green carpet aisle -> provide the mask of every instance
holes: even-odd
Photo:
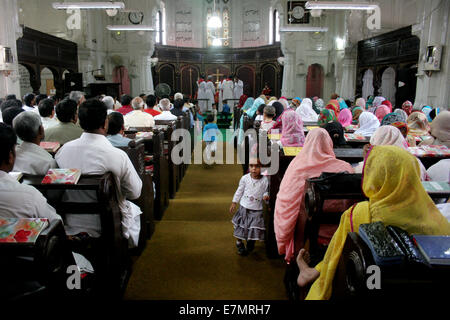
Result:
[[[159,299],[163,300],[192,299],[286,299],[283,281],[285,267],[282,261],[269,259],[265,256],[264,243],[258,242],[253,253],[245,258],[236,253],[235,241],[232,235],[233,230],[229,208],[232,197],[238,185],[242,170],[240,165],[216,165],[207,169],[201,165],[190,165],[175,199],[171,200],[162,221],[157,223],[155,232],[146,249],[136,263],[124,299]]]

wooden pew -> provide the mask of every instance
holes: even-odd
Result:
[[[96,239],[91,239],[90,248],[81,247],[77,244],[71,241],[72,246],[75,252],[82,249],[82,253],[94,266],[97,283],[95,290],[100,297],[104,297],[121,298],[124,292],[131,273],[131,262],[128,247],[128,240],[123,237],[121,221],[122,215],[120,211],[117,196],[117,188],[115,180],[111,172],[103,175],[82,175],[78,183],[74,185],[44,184],[40,184],[44,176],[24,175],[22,183],[31,185],[41,191],[66,191],[70,190],[85,191],[90,190],[95,192],[97,196],[97,202],[91,203],[69,202],[63,202],[61,198],[57,200],[48,198],[49,204],[53,206],[59,214],[64,218],[66,214],[95,214],[99,215],[101,224],[101,236]]]
[[[0,242],[0,270],[1,274],[5,275],[2,280],[2,290],[0,290],[0,298],[3,301],[33,300],[40,299],[57,298],[63,296],[69,297],[70,291],[67,289],[66,282],[68,275],[66,272],[68,266],[75,265],[75,261],[69,246],[62,221],[59,220],[49,221],[47,228],[42,231],[34,243],[22,243]],[[75,295],[78,290],[74,290]]]
[[[134,201],[142,210],[141,221],[141,230],[138,249],[139,254],[145,249],[146,240],[151,238],[155,230],[154,217],[154,194],[152,178],[152,173],[145,171],[145,148],[144,139],[139,139],[135,140],[131,140],[127,147],[118,147],[126,152],[141,179],[143,184],[140,198]]]
[[[175,198],[177,187],[179,183],[178,178],[178,165],[174,165],[172,158],[172,151],[175,143],[171,139],[172,134],[176,127],[176,121],[160,120],[155,120],[156,128],[157,128],[164,132],[164,151],[163,153],[165,158],[167,159],[169,171],[169,195],[170,199]]]
[[[163,154],[164,132],[156,128],[152,129],[152,137],[148,137],[144,138],[145,152],[146,156],[150,157],[151,161],[145,165],[153,165],[152,175],[153,181],[155,184],[154,210],[154,218],[157,220],[161,220],[165,210],[168,206],[169,202],[169,176],[168,163],[166,158]],[[142,129],[151,130],[148,128],[134,128],[134,131],[126,131],[126,134],[129,138],[134,139],[138,131],[142,131]]]

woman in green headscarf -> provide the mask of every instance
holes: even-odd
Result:
[[[318,124],[319,126],[323,126],[330,122],[337,121],[338,121],[338,119],[335,114],[333,110],[328,109],[324,109],[319,113]]]

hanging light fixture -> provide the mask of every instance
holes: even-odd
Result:
[[[374,3],[364,2],[341,1],[308,1],[305,5],[305,9],[314,9],[345,10],[375,10],[378,5]]]
[[[51,5],[55,9],[61,10],[72,9],[124,9],[126,5],[122,2],[104,1],[106,2],[56,2]]]
[[[208,20],[207,23],[207,27],[213,29],[217,29],[222,27],[222,22],[216,11],[215,6],[216,1],[214,0],[213,14],[212,15]]]

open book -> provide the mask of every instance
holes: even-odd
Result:
[[[47,228],[48,224],[49,224],[48,219],[36,218],[0,218],[0,242],[15,243],[24,243],[31,244],[35,243],[38,237],[43,230]]]
[[[81,171],[78,169],[49,169],[46,175],[42,180],[42,184],[77,184],[79,179],[81,175]]]

